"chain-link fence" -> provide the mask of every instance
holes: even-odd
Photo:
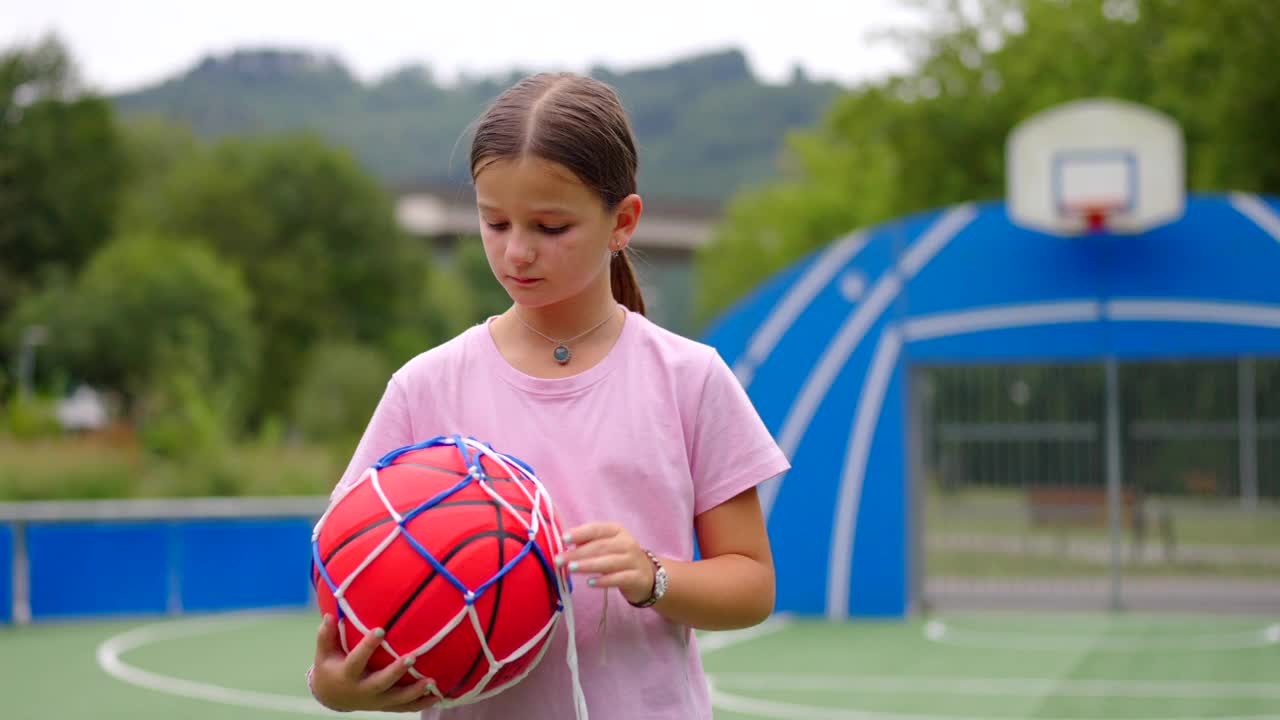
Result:
[[[1115,427],[1109,423],[1107,368],[1101,364],[916,368],[912,377],[914,447],[918,449],[916,486],[922,510],[921,590],[925,607],[1106,608],[1280,610],[1280,360],[1119,363],[1114,372]]]

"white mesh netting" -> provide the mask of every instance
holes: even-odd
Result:
[[[475,685],[462,694],[450,698],[432,681],[427,690],[439,699],[438,707],[449,707],[473,703],[495,695],[522,680],[538,665],[551,643],[545,641],[563,616],[568,634],[566,661],[569,667],[577,717],[582,720],[588,717],[579,675],[569,574],[553,565],[554,556],[564,551],[563,530],[558,524],[550,495],[531,469],[520,460],[498,452],[479,440],[458,436],[442,436],[388,453],[332,501],[314,528],[312,538],[313,561],[318,581],[325,585],[336,602],[342,647],[349,652],[354,643],[348,641],[349,626],[364,636],[373,629],[347,595],[355,582],[393,543],[407,543],[444,579],[461,592],[464,605],[432,636],[414,648],[393,647],[388,635],[380,646],[396,662],[423,657],[465,622],[469,624],[487,662],[487,670]],[[521,526],[527,539],[520,551],[485,581],[474,587],[468,587],[437,558],[405,527],[409,522],[469,486],[480,488],[488,498]],[[546,624],[524,643],[502,657],[495,657],[474,602],[521,562],[538,562],[553,579],[558,601]],[[335,582],[321,556],[320,541],[327,520],[356,489],[368,484],[395,526],[341,582]],[[403,513],[394,508],[379,478],[379,471],[393,464],[398,457],[416,450],[444,446],[455,447],[469,471],[458,483]],[[512,484],[528,500],[530,513],[519,512],[495,488],[480,459],[487,458],[506,474],[501,480],[517,480]],[[536,656],[517,673],[496,680],[506,666],[520,660],[536,649]],[[552,557],[546,557],[537,540],[541,531],[549,544]],[[429,679],[414,665],[407,672],[418,680]]]

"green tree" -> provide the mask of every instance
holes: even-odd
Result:
[[[149,222],[162,233],[203,238],[220,256],[240,268],[253,295],[257,328],[262,338],[262,357],[251,394],[253,415],[259,419],[288,413],[298,377],[312,347],[321,340],[347,340],[387,348],[403,325],[414,322],[419,287],[427,278],[426,250],[416,247],[397,229],[390,201],[383,189],[346,154],[310,135],[227,140],[178,167],[161,189]]]
[[[224,447],[243,408],[243,388],[254,368],[258,348],[251,317],[251,297],[237,269],[218,259],[208,248],[172,239],[131,234],[111,242],[93,257],[72,285],[59,282],[26,299],[11,318],[10,330],[40,323],[48,328],[47,363],[69,378],[122,392],[126,411],[141,428],[151,449],[174,455]]]
[[[930,22],[895,35],[915,59],[909,73],[844,94],[816,127],[790,137],[786,179],[736,197],[714,239],[698,255],[699,315],[704,320],[722,310],[764,278],[848,231],[913,212],[969,200],[996,199],[1004,194],[1004,144],[1010,130],[1022,120],[1053,105],[1082,97],[1107,96],[1135,101],[1168,113],[1182,124],[1186,136],[1189,189],[1280,192],[1280,134],[1271,129],[1280,100],[1280,78],[1261,69],[1275,65],[1274,39],[1280,31],[1280,4],[1238,0],[1209,3],[1168,0],[981,0],[923,0],[916,3]]]
[[[210,150],[190,127],[161,116],[138,116],[125,117],[117,124],[125,159],[125,181],[117,217],[117,226],[124,230],[136,228],[145,231],[168,213],[167,198],[164,191],[173,181],[174,176],[190,164],[201,162]]]
[[[23,296],[39,288],[52,273],[74,273],[110,236],[123,172],[123,160],[109,103],[80,89],[71,56],[56,38],[50,37],[32,46],[13,49],[0,54],[0,321],[6,316]]]
[[[347,342],[331,342],[318,345],[310,354],[294,396],[294,413],[299,429],[307,440],[328,445],[345,457],[349,457],[386,387],[391,370],[384,356],[374,348]]]

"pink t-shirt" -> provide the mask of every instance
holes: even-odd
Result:
[[[338,488],[354,482],[364,470],[389,450],[440,435],[471,435],[528,463],[549,491],[567,529],[589,521],[617,521],[656,555],[685,560],[694,559],[693,517],[790,468],[732,372],[713,348],[664,330],[641,315],[627,312],[620,338],[602,362],[570,378],[538,379],[516,370],[501,356],[485,324],[474,326],[453,339],[413,359],[394,374]],[[634,609],[614,590],[602,625],[603,592],[576,580],[573,595],[581,680],[591,716],[615,720],[711,718],[709,692],[691,628],[671,623],[651,609]],[[566,653],[567,635],[561,627],[537,668],[519,684],[486,701],[462,707],[425,712],[422,717],[455,720],[565,720],[575,717]]]

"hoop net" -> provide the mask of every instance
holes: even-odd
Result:
[[[479,440],[457,436],[442,436],[392,451],[380,459],[330,504],[313,529],[312,542],[313,566],[336,600],[340,634],[343,650],[350,652],[347,629],[348,623],[365,636],[372,630],[346,598],[348,589],[383,552],[395,542],[408,543],[437,573],[463,595],[463,608],[427,641],[415,648],[396,648],[385,638],[380,647],[396,662],[425,655],[463,623],[470,624],[489,667],[472,689],[457,697],[447,697],[432,681],[426,690],[438,699],[437,707],[445,708],[473,703],[493,696],[522,680],[539,664],[551,642],[544,642],[563,615],[568,633],[566,661],[569,666],[577,719],[586,720],[588,715],[579,675],[571,595],[572,585],[567,570],[556,569],[536,541],[540,531],[547,531],[555,555],[565,550],[562,528],[558,525],[550,495],[529,466],[518,459],[496,451]],[[405,529],[408,522],[471,485],[479,487],[525,529],[527,539],[520,552],[483,583],[473,588],[467,586]],[[474,602],[530,554],[556,582],[557,602],[549,621],[529,640],[504,657],[494,656]],[[322,561],[319,538],[325,523],[333,511],[351,491],[367,482],[396,526],[340,584],[333,580]],[[441,446],[456,446],[469,472],[456,485],[402,514],[393,507],[379,480],[379,472],[407,452]],[[491,487],[489,475],[480,462],[484,456],[506,471],[506,479],[517,479],[516,485],[529,501],[528,519]],[[526,656],[537,647],[537,655],[518,674],[493,682],[505,666]],[[407,672],[420,681],[428,678],[412,665]]]
[[[1066,205],[1065,212],[1069,215],[1080,219],[1086,232],[1090,234],[1100,234],[1108,231],[1108,220],[1116,216],[1124,207],[1123,203],[1114,203],[1102,201]]]

